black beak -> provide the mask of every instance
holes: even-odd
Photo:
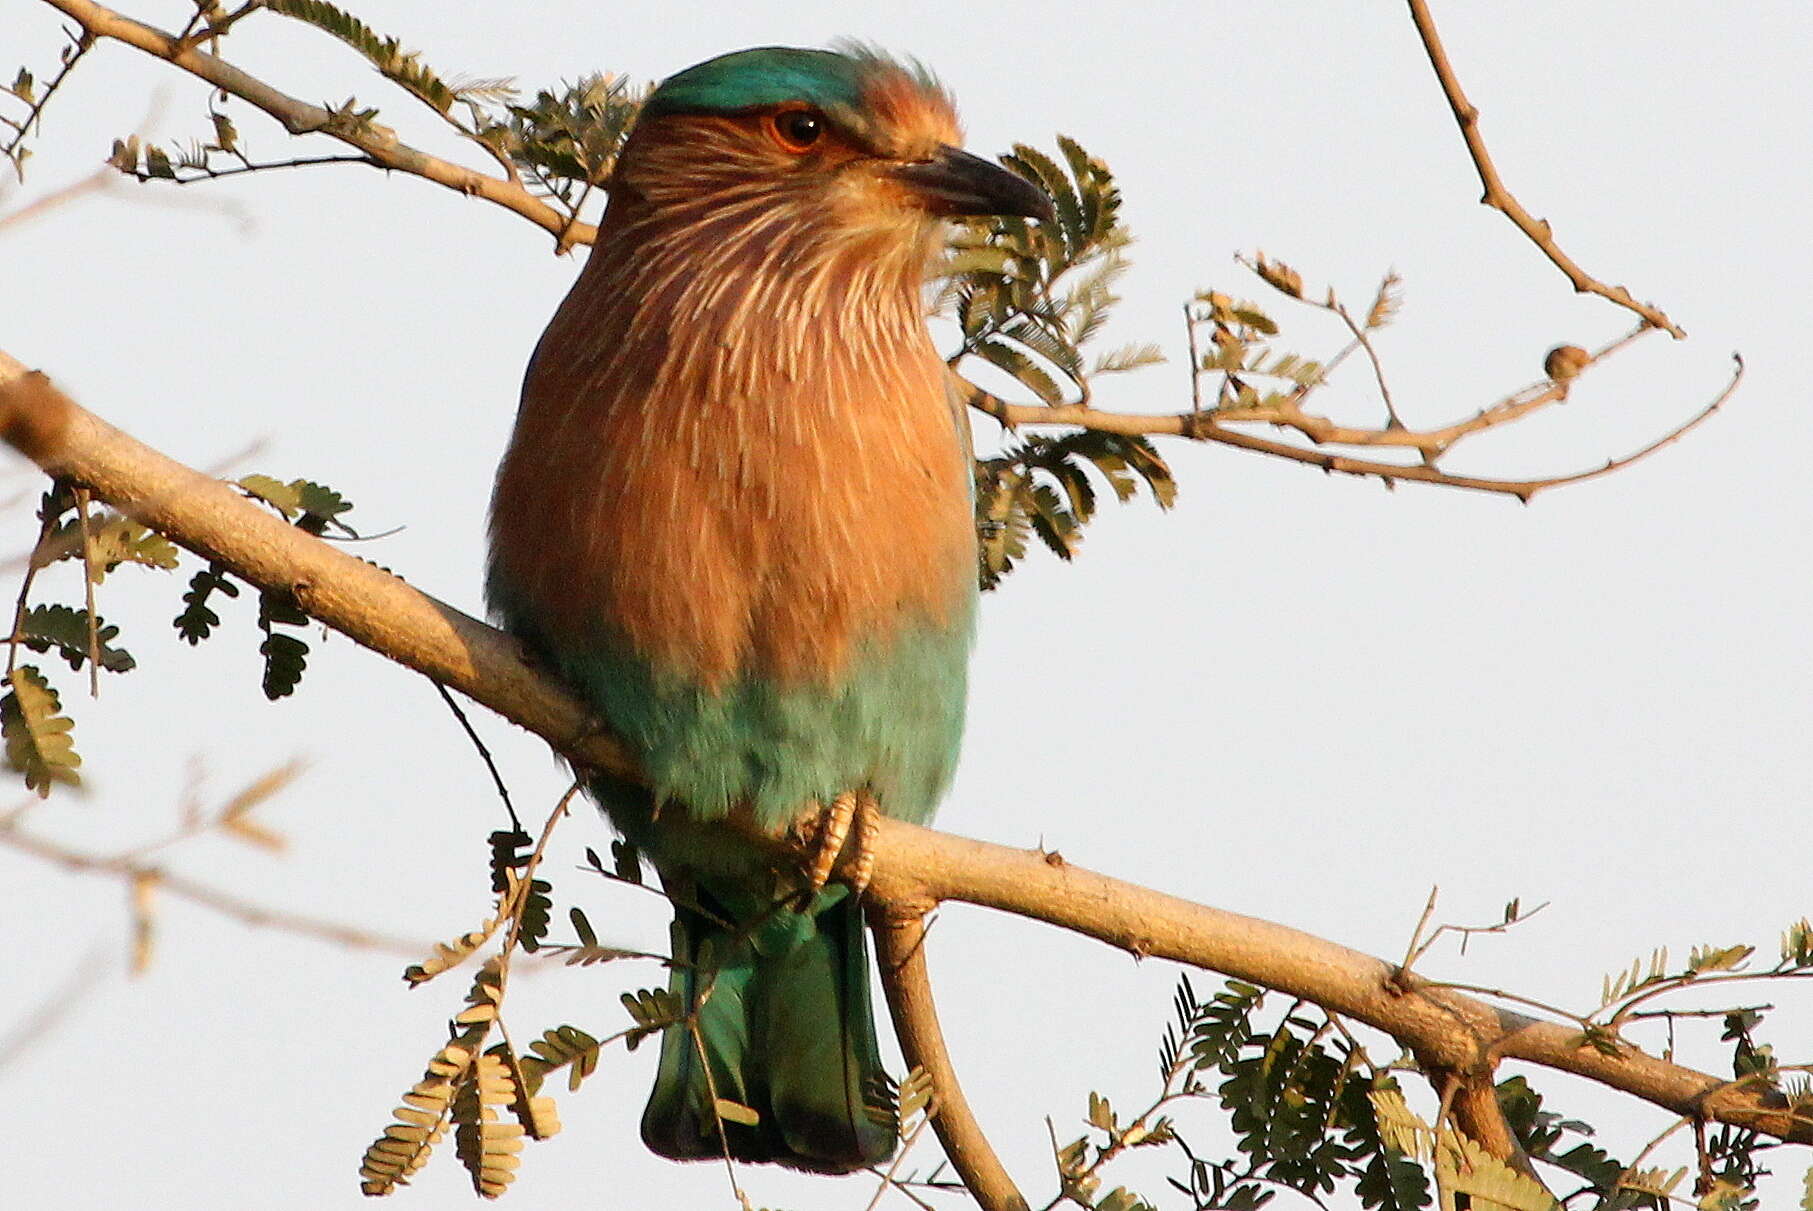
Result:
[[[946,144],[929,160],[906,164],[895,170],[894,175],[934,213],[946,216],[1012,215],[1052,222],[1056,218],[1049,198],[1028,180],[997,164]]]

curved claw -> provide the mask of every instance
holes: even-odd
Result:
[[[815,893],[823,889],[829,881],[847,843],[853,842],[854,850],[849,859],[845,880],[856,894],[863,892],[869,884],[874,869],[874,846],[880,814],[878,801],[871,790],[841,792],[821,813],[817,837],[808,845],[809,863],[806,868],[808,887]]]
[[[856,814],[858,801],[856,793],[847,791],[839,794],[823,812],[818,836],[811,849],[812,858],[807,873],[810,890],[815,893],[823,889],[829,880],[837,859],[842,850]]]
[[[857,793],[855,808],[855,851],[852,858],[848,880],[854,894],[859,895],[865,891],[871,880],[875,862],[875,844],[879,831],[880,810],[878,802],[872,792],[865,790]]]

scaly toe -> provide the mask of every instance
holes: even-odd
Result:
[[[872,792],[865,790],[857,794],[854,807],[855,849],[850,868],[848,882],[854,894],[859,895],[865,891],[871,881],[875,862],[875,843],[879,833],[880,810],[878,802]]]
[[[823,889],[828,882],[837,860],[843,848],[858,810],[858,798],[852,791],[839,794],[823,812],[819,834],[811,850],[812,859],[807,871],[809,887],[815,893]]]

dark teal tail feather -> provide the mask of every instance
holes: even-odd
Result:
[[[895,1148],[896,1120],[890,1084],[880,1063],[871,1006],[866,937],[860,907],[842,885],[825,889],[804,910],[762,903],[735,885],[689,880],[691,887],[668,887],[676,902],[671,990],[696,1012],[696,1035],[683,1024],[665,1031],[655,1086],[642,1120],[642,1136],[652,1151],[675,1160],[713,1159],[727,1152],[735,1159],[826,1173],[846,1173],[887,1161]],[[714,1111],[713,1095],[754,1112],[753,1123],[732,1108],[727,1117]]]

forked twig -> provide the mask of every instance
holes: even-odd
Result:
[[[1132,435],[1168,435],[1229,445],[1306,464],[1328,472],[1398,481],[1420,482],[1515,496],[1525,502],[1546,489],[1598,478],[1636,463],[1677,440],[1711,417],[1730,397],[1740,383],[1745,369],[1741,356],[1733,354],[1733,375],[1713,400],[1692,417],[1636,451],[1592,468],[1560,476],[1515,480],[1457,475],[1424,465],[1391,463],[1305,448],[1232,429],[1219,422],[1217,412],[1147,415],[1107,412],[1078,405],[1045,406],[1013,404],[969,383],[969,404],[1010,428],[1031,425],[1070,425],[1102,432]]]
[[[373,166],[417,176],[469,196],[476,196],[520,215],[567,243],[590,243],[596,229],[592,225],[577,223],[530,193],[518,180],[498,178],[429,154],[404,143],[385,127],[345,123],[335,112],[288,95],[222,59],[197,48],[194,35],[186,39],[128,17],[91,0],[45,0],[79,24],[86,39],[112,39],[171,63],[211,85],[256,107],[275,119],[292,135],[319,133],[333,138],[361,152]]]

